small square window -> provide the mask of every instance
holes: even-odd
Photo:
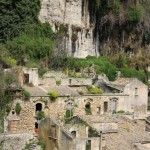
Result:
[[[135,96],[138,96],[138,88],[135,88]]]

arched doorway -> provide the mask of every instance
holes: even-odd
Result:
[[[37,103],[36,106],[35,111],[37,112],[38,111],[42,111],[42,104],[41,103]]]
[[[71,134],[73,138],[76,138],[76,131],[72,131]]]
[[[111,108],[112,112],[117,110],[117,101],[115,99],[111,101]]]
[[[38,134],[38,122],[35,122],[35,133]]]
[[[87,102],[85,106],[85,110],[86,114],[91,114],[91,103],[89,102]]]

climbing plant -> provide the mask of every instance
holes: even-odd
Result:
[[[16,103],[15,110],[17,115],[19,115],[22,109],[21,105],[19,104],[21,103]]]

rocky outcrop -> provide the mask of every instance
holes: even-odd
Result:
[[[90,17],[88,9],[88,4],[87,0],[42,0],[41,4],[41,9],[40,13],[39,18],[42,22],[49,22],[51,25],[53,30],[56,31],[58,30],[60,26],[64,26],[66,29],[67,34],[64,40],[65,44],[65,48],[67,52],[68,55],[76,57],[84,58],[89,55],[94,56],[100,55],[98,53],[98,43],[94,35],[95,24],[94,23],[90,23]]]

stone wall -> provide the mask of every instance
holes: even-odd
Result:
[[[95,56],[99,55],[97,50],[98,44],[97,40],[94,37],[94,24],[90,24],[90,18],[88,10],[88,2],[86,1],[82,2],[81,0],[55,0],[42,0],[42,5],[40,13],[39,18],[42,22],[49,22],[51,25],[54,31],[58,30],[60,25],[66,25],[67,29],[67,34],[65,46],[69,55],[73,55],[75,57],[79,57],[84,58],[89,55]]]
[[[25,147],[26,143],[30,141],[29,140],[34,138],[33,134],[27,133],[23,133],[21,134],[4,134],[2,135],[1,133],[0,138],[0,143],[2,140],[3,142],[4,140],[2,149],[1,148],[0,146],[0,148],[1,150],[21,150]]]
[[[128,96],[123,94],[105,94],[101,95],[85,95],[73,97],[69,97],[65,96],[66,97],[58,97],[54,102],[49,99],[49,97],[31,97],[30,100],[26,101],[21,99],[15,99],[14,102],[12,109],[6,120],[5,127],[6,132],[7,130],[7,126],[9,127],[8,119],[11,115],[11,120],[18,120],[18,124],[16,128],[16,132],[24,132],[29,131],[34,132],[35,124],[36,120],[37,122],[36,115],[36,104],[41,104],[43,109],[41,110],[45,112],[46,117],[52,116],[60,118],[64,117],[66,113],[67,107],[68,104],[71,103],[73,107],[73,115],[80,115],[80,116],[84,115],[88,115],[99,116],[105,114],[111,114],[112,112],[112,108],[111,103],[112,99],[117,99],[117,106],[116,111],[123,110],[124,110],[124,103],[125,105],[127,98],[128,100]],[[19,115],[16,116],[16,113],[13,117],[12,113],[15,109],[15,106],[17,102],[20,103],[22,109]],[[86,105],[87,103],[91,103],[90,104],[91,113],[90,114],[85,111]],[[107,111],[104,110],[104,103],[107,102]],[[10,130],[8,129],[8,131],[12,131]]]
[[[44,111],[46,116],[49,116],[49,110],[48,112],[49,107],[45,107],[46,98],[38,97],[31,97],[30,100],[15,99],[11,110],[8,116],[5,120],[5,131],[10,132],[12,132],[10,125],[10,120],[16,120],[16,116],[17,117],[18,123],[16,127],[15,126],[16,130],[14,130],[18,133],[29,132],[34,133],[35,126],[35,122],[37,122],[36,115],[36,104],[38,103],[42,104],[42,111]],[[19,103],[21,107],[21,110],[20,114],[16,115],[16,113],[12,114],[12,112],[15,112],[15,109],[16,103]]]
[[[94,123],[93,126],[96,130],[97,128],[97,131],[102,131],[104,133],[114,132],[118,132],[118,124],[116,123]]]
[[[136,79],[134,80],[127,85],[126,86],[124,90],[124,93],[129,94],[129,98],[127,102],[124,104],[126,104],[126,108],[130,109],[130,112],[134,112],[134,119],[145,119],[147,115],[147,111],[148,95],[148,87],[140,81]]]
[[[92,85],[92,79],[90,78],[62,78],[56,77],[58,78],[54,77],[44,77],[46,78],[41,78],[39,79],[39,83],[40,85],[49,86],[55,86],[57,85],[57,81],[60,81],[60,85],[64,86],[68,85],[67,86],[69,85],[70,86],[80,86],[82,87],[88,85]]]
[[[61,81],[61,85],[71,85],[69,86],[73,85],[80,86],[88,85],[92,85],[92,79],[90,78],[62,78]]]

